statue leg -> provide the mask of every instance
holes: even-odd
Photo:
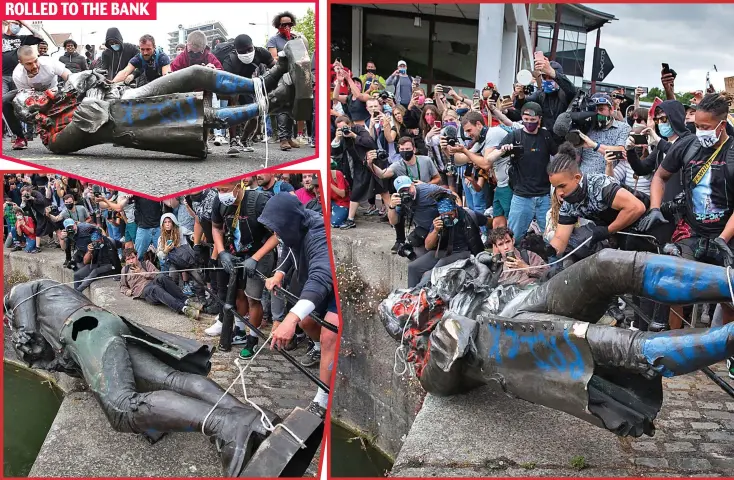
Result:
[[[132,344],[128,346],[128,350],[133,370],[134,378],[139,389],[144,391],[169,390],[185,396],[201,400],[211,405],[219,401],[218,407],[225,408],[243,408],[247,406],[229,393],[219,400],[225,392],[217,383],[206,377],[176,370],[163,362],[141,347]]]

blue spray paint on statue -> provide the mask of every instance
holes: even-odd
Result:
[[[122,101],[120,104],[124,111],[124,115],[121,121],[129,126],[133,126],[135,123],[145,121],[152,117],[157,117],[162,125],[173,123],[185,123],[194,124],[198,122],[203,114],[197,107],[195,97],[188,97],[180,99],[170,100],[159,103],[136,103],[133,101]]]
[[[257,104],[251,104],[244,106],[219,108],[215,110],[215,117],[231,126],[240,124],[250,119],[255,118],[259,115],[259,108]]]
[[[233,94],[254,93],[254,81],[251,79],[243,77],[228,72],[220,71],[216,71],[215,86],[214,92],[218,94]]]

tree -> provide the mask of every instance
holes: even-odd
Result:
[[[309,54],[313,55],[315,44],[315,17],[313,9],[309,8],[304,16],[297,20],[297,24],[294,30],[302,34],[307,39]]]
[[[662,100],[666,100],[666,95],[664,91],[659,87],[650,88],[647,95],[640,98],[641,101],[646,102],[653,102],[657,96],[659,98]],[[693,93],[688,92],[684,93],[676,92],[675,95],[677,100],[683,104],[690,104],[691,100],[693,97]]]

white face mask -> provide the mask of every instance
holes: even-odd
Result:
[[[702,130],[698,129],[696,132],[696,137],[697,135],[699,141],[704,148],[711,148],[719,141],[720,135],[716,135],[716,129],[720,126],[722,122],[720,122],[715,129],[711,130]]]
[[[234,204],[236,200],[236,198],[233,192],[223,193],[219,192],[218,195],[221,204],[228,207]]]
[[[255,53],[254,49],[252,52],[245,54],[237,54],[238,58],[241,62],[245,64],[251,64],[254,58]]]

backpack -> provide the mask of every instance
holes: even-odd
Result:
[[[234,51],[235,47],[233,42],[224,42],[219,44],[214,48],[212,52],[215,57],[223,64],[226,58],[229,57],[230,53]]]

